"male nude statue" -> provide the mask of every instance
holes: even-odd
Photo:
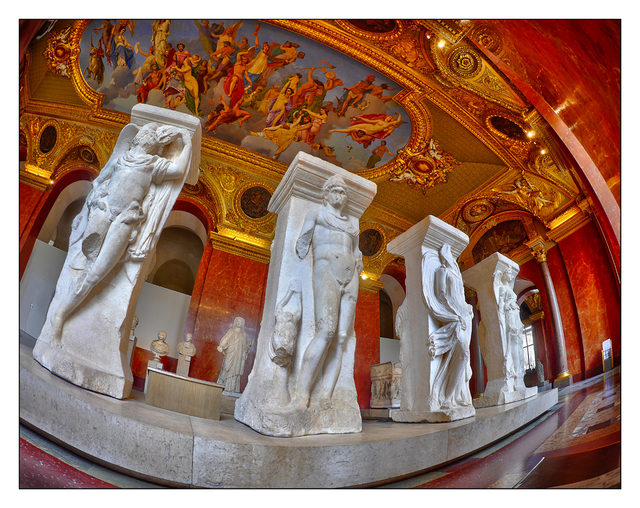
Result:
[[[321,374],[321,383],[320,405],[324,408],[330,407],[332,394],[338,379],[342,363],[343,351],[353,326],[359,286],[358,278],[363,268],[362,255],[358,247],[359,229],[343,213],[348,198],[346,184],[340,176],[334,175],[328,179],[323,187],[323,209],[308,211],[301,232],[296,244],[296,253],[302,259],[307,255],[310,245],[313,250],[313,280],[315,311],[315,334],[304,352],[297,390],[293,402],[295,408],[308,408],[311,390]]]
[[[162,206],[163,194],[160,188],[165,181],[178,179],[185,174],[191,156],[191,140],[187,130],[169,126],[159,126],[155,123],[149,123],[138,129],[133,123],[126,126],[127,133],[132,139],[123,147],[120,140],[108,162],[94,181],[86,203],[88,213],[81,213],[74,220],[70,241],[70,246],[80,240],[82,249],[69,264],[71,269],[78,271],[74,282],[67,293],[60,296],[61,300],[51,318],[54,340],[60,340],[63,325],[68,316],[81,304],[95,286],[124,258],[128,248],[136,239],[143,224],[152,222]],[[163,157],[164,148],[179,138],[184,146],[174,162]],[[136,253],[130,252],[128,256],[136,261]]]

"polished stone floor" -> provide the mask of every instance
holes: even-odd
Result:
[[[421,488],[450,489],[497,489],[594,488],[621,488],[620,368],[612,371],[559,390],[557,404],[540,417],[507,438],[466,458],[429,472],[376,487],[386,489],[416,489]],[[142,489],[163,487],[113,471],[74,454],[21,425],[20,430],[20,489],[109,488]]]

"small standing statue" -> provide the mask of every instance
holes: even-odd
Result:
[[[245,320],[238,316],[234,321],[233,327],[225,334],[217,348],[224,356],[224,362],[217,383],[225,386],[225,392],[240,393],[240,380],[244,370],[249,349],[253,346],[253,341],[249,342],[248,335],[244,330]]]
[[[186,336],[185,341],[180,342],[177,346],[177,349],[179,356],[177,367],[176,374],[183,376],[188,377],[191,357],[195,356],[196,352],[196,346],[192,343],[193,339],[193,335],[189,332]]]

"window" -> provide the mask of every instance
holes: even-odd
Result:
[[[524,364],[525,370],[535,370],[536,366],[536,361],[534,343],[534,334],[532,325],[527,325],[524,327],[523,338],[524,360]]]

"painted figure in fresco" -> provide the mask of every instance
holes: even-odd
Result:
[[[210,72],[211,76],[207,76],[206,81],[217,81],[227,73],[227,72],[233,65],[231,58],[237,50],[236,46],[230,44],[229,41],[224,41],[222,46],[219,50],[209,53],[211,60],[216,62],[216,66],[211,68]]]
[[[359,287],[359,275],[363,269],[362,254],[358,248],[359,234],[358,224],[353,222],[343,213],[348,199],[346,183],[338,174],[328,178],[322,189],[324,206],[320,209],[308,211],[295,247],[298,257],[305,259],[311,247],[313,251],[313,285],[315,312],[315,333],[304,353],[293,405],[301,408],[308,407],[312,389],[316,383],[321,383],[321,392],[319,402],[322,407],[330,407],[332,395],[341,370],[343,351],[348,339],[352,335]]]
[[[395,88],[391,88],[385,83],[380,85],[374,86],[370,93],[372,95],[376,97],[386,103],[394,97],[394,94],[388,95],[383,95],[384,91],[390,91],[395,90]]]
[[[229,72],[227,77],[224,82],[224,91],[230,99],[230,107],[232,108],[244,97],[245,86],[243,78],[247,80],[251,85],[251,80],[247,70],[247,66],[250,60],[246,53],[238,54],[238,60]]]
[[[266,123],[266,127],[276,127],[284,123],[288,114],[294,108],[291,104],[291,98],[294,93],[294,89],[287,83],[281,90],[276,98],[271,101],[268,108],[268,113]]]
[[[359,130],[378,138],[386,138],[392,133],[395,128],[403,123],[399,112],[395,115],[381,114],[365,114],[356,116],[352,118],[350,126],[343,129],[335,129],[328,131],[331,133],[336,132],[340,132],[348,134]]]
[[[153,122],[140,127],[129,123],[122,131],[111,157],[92,184],[92,189],[87,197],[85,208],[73,221],[69,247],[80,241],[83,247],[68,267],[77,274],[69,291],[63,292],[60,301],[55,298],[51,305],[50,312],[54,340],[60,340],[63,325],[67,318],[85,299],[96,285],[121,261],[134,261],[145,258],[158,223],[163,214],[173,181],[183,177],[191,157],[191,138],[186,130],[170,126],[159,126]],[[163,157],[164,148],[175,142],[181,144],[183,148],[174,161]]]
[[[179,74],[182,86],[186,89],[186,99],[185,103],[192,113],[194,113],[197,117],[202,115],[200,108],[200,92],[197,78],[193,74],[193,65],[198,63],[200,58],[197,54],[192,57],[187,57],[182,64],[177,63],[176,70]],[[198,57],[194,63],[194,57]]]
[[[317,67],[312,67],[309,71],[307,79],[307,82],[298,87],[292,98],[292,104],[294,108],[298,108],[304,105],[313,111],[316,111],[313,106],[317,107],[321,105],[326,95],[324,84],[320,81],[313,78],[313,72]]]
[[[211,132],[215,135],[220,124],[231,124],[238,121],[238,128],[240,128],[244,122],[248,121],[251,116],[249,112],[240,108],[240,102],[236,102],[234,106],[227,105],[222,96],[218,96],[222,107],[222,109],[211,123],[206,129],[205,132]]]
[[[368,75],[364,81],[362,80],[350,87],[344,88],[345,92],[340,100],[341,101],[341,105],[339,109],[339,115],[343,116],[349,106],[354,106],[363,99],[365,94],[372,91],[374,87],[373,83],[376,78],[372,75]]]
[[[224,385],[227,392],[240,393],[240,382],[244,369],[249,350],[254,343],[248,341],[248,334],[244,331],[245,321],[242,317],[237,317],[234,321],[233,327],[227,332],[221,340],[217,350],[224,355],[224,362],[217,383]]]
[[[130,69],[133,62],[134,56],[133,48],[124,35],[126,27],[121,27],[117,33],[114,27],[114,35],[111,39],[109,48],[112,66],[117,67],[127,66]]]
[[[277,159],[283,151],[284,151],[294,142],[300,140],[301,132],[311,128],[311,124],[310,117],[299,112],[292,123],[284,123],[264,128],[261,132],[258,133],[251,131],[249,135],[261,137],[268,139],[279,147],[273,157]]]
[[[322,107],[321,107],[317,114],[309,109],[303,108],[302,112],[310,116],[310,120],[311,124],[310,128],[301,132],[301,141],[308,144],[311,147],[316,150],[320,150],[320,144],[315,142],[315,137],[320,131],[322,127],[326,122],[328,118],[326,110]]]
[[[134,47],[134,51],[141,54],[145,57],[145,61],[143,65],[133,71],[134,75],[134,84],[141,84],[143,80],[144,75],[151,70],[152,65],[156,65],[159,70],[156,60],[155,53],[153,46],[149,48],[149,52],[147,53],[140,49],[140,44],[141,43],[137,42]]]
[[[114,25],[108,20],[104,20],[104,23],[100,26],[93,29],[96,34],[102,30],[102,35],[98,42],[98,47],[103,51],[107,58],[107,64],[112,65],[110,52],[109,49],[109,42],[112,36]]]
[[[382,140],[379,146],[372,150],[372,154],[369,159],[367,163],[367,168],[374,168],[377,163],[381,160],[383,155],[388,154],[391,156],[395,155],[387,149],[386,145],[386,141]]]
[[[435,374],[432,386],[431,396],[439,408],[452,408],[472,405],[472,400],[468,384],[471,374],[469,345],[471,336],[471,322],[473,315],[472,307],[466,303],[462,277],[449,245],[445,243],[437,255],[428,249],[423,258],[423,290],[425,302],[432,316],[441,325],[431,333],[428,340],[429,352],[432,358],[438,361],[435,367]]]
[[[102,58],[104,54],[103,50],[101,48],[93,46],[93,40],[91,40],[90,61],[89,65],[84,69],[84,74],[89,78],[93,78],[98,84],[102,84],[104,77],[104,73],[105,67]]]
[[[151,40],[151,45],[153,46],[156,57],[156,60],[160,68],[164,68],[166,64],[167,40],[170,33],[170,20],[155,20],[152,25],[153,34]]]
[[[166,86],[166,82],[165,75],[159,69],[157,63],[152,63],[151,71],[143,80],[140,87],[136,90],[138,103],[146,103],[150,90],[157,89],[163,90]]]

